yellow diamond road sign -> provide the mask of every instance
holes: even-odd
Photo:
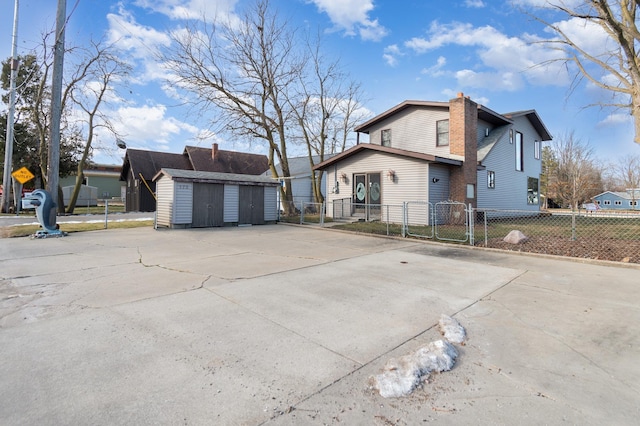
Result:
[[[13,172],[12,175],[16,180],[22,184],[26,183],[27,182],[35,177],[26,167],[22,167],[22,168],[18,170]]]

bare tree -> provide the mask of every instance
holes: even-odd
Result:
[[[570,207],[575,210],[583,203],[589,200],[601,190],[602,184],[599,170],[592,158],[592,148],[575,137],[574,133],[570,132],[554,140],[552,146],[553,167],[549,171],[550,175],[547,180],[548,196],[553,199],[561,202],[563,207]]]
[[[595,49],[588,39],[580,39],[564,29],[562,23],[551,23],[539,17],[535,18],[557,33],[558,39],[544,41],[553,48],[564,53],[563,57],[555,60],[573,64],[577,67],[576,84],[584,77],[597,86],[614,94],[611,102],[597,104],[628,110],[633,117],[635,128],[634,142],[640,143],[640,58],[636,49],[640,41],[640,32],[637,25],[638,4],[636,0],[585,0],[577,3],[560,0],[545,1],[545,6],[562,13],[570,18],[582,21],[587,28],[606,33],[608,40]]]
[[[93,142],[96,136],[96,130],[100,127],[108,129],[111,133],[116,134],[109,118],[100,111],[108,102],[107,96],[113,91],[113,84],[117,81],[122,82],[130,70],[130,66],[121,60],[113,47],[92,41],[90,47],[79,49],[80,54],[76,54],[77,62],[73,73],[66,87],[63,98],[65,102],[69,102],[74,107],[80,110],[82,114],[75,122],[76,126],[80,126],[86,136],[81,157],[77,163],[76,181],[67,208],[67,213],[73,213],[84,178],[84,169],[89,161]]]
[[[324,161],[326,154],[336,154],[346,149],[349,134],[364,117],[365,111],[360,102],[361,92],[359,84],[350,80],[347,74],[341,70],[338,61],[327,61],[322,54],[320,37],[315,42],[307,45],[310,56],[308,64],[308,71],[300,75],[300,88],[294,99],[290,100],[292,111],[296,118],[299,125],[300,138],[306,147],[311,170],[318,163]],[[315,203],[321,203],[325,200],[322,191],[322,170],[311,174],[312,186]]]
[[[292,96],[289,92],[293,90],[305,65],[306,57],[296,49],[296,33],[272,11],[267,0],[258,0],[241,18],[240,22],[210,22],[192,23],[185,28],[172,34],[173,46],[162,55],[169,70],[173,73],[174,83],[195,95],[194,105],[209,116],[214,131],[229,133],[237,137],[267,142],[269,166],[273,176],[278,177],[276,165],[279,161],[285,184],[281,189],[281,199],[286,210],[292,208],[292,188],[288,179],[290,175],[287,153],[287,138],[290,130],[295,124],[288,101]]]

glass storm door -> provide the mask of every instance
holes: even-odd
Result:
[[[354,214],[363,216],[365,220],[379,220],[380,216],[381,194],[381,182],[380,173],[371,173],[354,174],[353,183],[353,196]]]

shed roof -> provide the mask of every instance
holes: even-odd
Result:
[[[163,168],[153,177],[153,181],[157,181],[161,176],[166,176],[175,181],[188,181],[200,183],[221,183],[245,185],[276,186],[281,185],[278,181],[265,176],[215,172]]]
[[[190,146],[186,146],[183,154],[189,159],[193,170],[254,175],[258,175],[263,173],[269,168],[268,163],[268,159],[265,155],[231,151],[208,148]]]

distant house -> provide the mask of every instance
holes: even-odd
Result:
[[[84,186],[96,188],[96,198],[101,200],[115,198],[120,199],[123,195],[124,184],[120,180],[122,165],[117,165],[93,164],[83,170],[84,178],[82,185]],[[63,190],[65,206],[69,200],[69,196],[71,189],[64,189],[69,187],[74,188],[76,180],[76,175],[72,175],[60,179],[59,183]],[[83,205],[82,201],[77,204]]]
[[[218,150],[218,144],[214,143],[211,149],[191,146],[186,146],[182,154],[160,152],[132,149],[127,149],[120,176],[120,180],[126,182],[125,211],[156,211],[155,184],[153,179],[161,169],[189,170],[206,172],[229,173],[251,175],[261,175],[268,167],[268,158],[264,155],[222,150]]]
[[[640,189],[629,189],[623,192],[617,192],[607,191],[593,197],[593,201],[602,209],[617,210],[640,210],[639,206],[640,196]]]
[[[541,142],[551,140],[551,136],[535,110],[530,110],[499,114],[461,95],[447,102],[421,101],[406,101],[377,116],[357,127],[355,132],[369,134],[369,143],[361,143],[315,166],[315,169],[326,170],[329,188],[326,201],[336,203],[350,204],[352,214],[361,206],[400,205],[405,201],[436,202],[452,200],[482,208],[509,209],[531,211],[539,211],[539,179],[541,172]],[[330,217],[333,213],[330,207],[327,212]]]
[[[308,156],[288,158],[288,161],[294,205],[299,206],[300,203],[315,202],[312,184],[312,170]],[[326,197],[326,173],[323,173],[321,181],[321,192]],[[320,156],[312,156],[313,162],[315,164],[320,162]],[[282,176],[282,169],[279,163],[276,167],[279,176]],[[272,172],[268,170],[263,174],[268,177],[272,177]],[[336,154],[326,154],[323,158],[328,159]],[[320,174],[316,171],[316,175]]]

